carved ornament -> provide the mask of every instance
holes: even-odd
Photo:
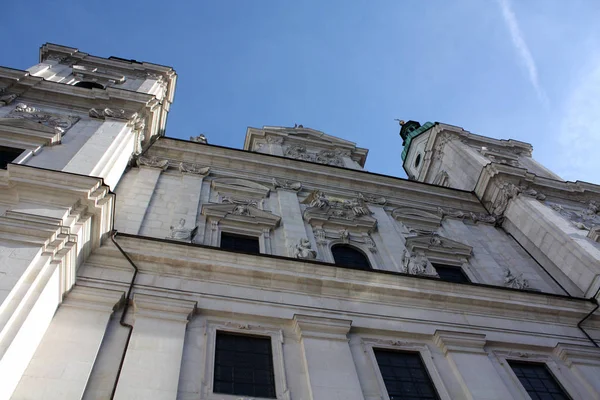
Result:
[[[266,141],[268,144],[272,144],[281,145],[284,143],[284,138],[281,136],[276,136],[268,135],[270,136],[266,136]]]
[[[160,159],[156,157],[148,157],[142,156],[137,158],[136,162],[138,167],[143,166],[151,167],[155,168],[159,168],[165,171],[168,169],[169,165],[169,161],[165,159]]]
[[[503,183],[500,187],[497,195],[495,200],[492,205],[492,214],[498,217],[502,217],[511,199],[515,198],[522,190],[513,183]]]
[[[315,161],[322,164],[344,167],[343,161],[339,154],[335,151],[331,150],[323,150],[316,154]]]
[[[137,117],[137,113],[131,114],[127,116],[125,110],[121,109],[116,109],[106,108],[99,110],[95,108],[91,108],[88,113],[91,118],[101,119],[110,118],[125,120],[129,120],[129,119]]]
[[[183,173],[196,174],[194,175],[207,176],[210,172],[210,167],[201,167],[201,166],[197,164],[187,163],[181,162],[179,165],[179,171]]]
[[[433,267],[431,267],[424,253],[420,252],[416,252],[411,254],[405,249],[403,253],[403,258],[401,272],[412,275],[422,275],[437,276],[437,273],[433,271]]]
[[[6,88],[0,88],[0,107],[8,105],[14,101],[18,96],[17,94],[12,93],[8,93],[7,90],[8,88],[4,87]]]
[[[300,182],[295,182],[286,180],[282,180],[280,181],[275,178],[273,178],[272,182],[274,190],[279,188],[287,190],[289,190],[297,192],[302,188],[302,183]]]
[[[591,230],[595,227],[600,225],[600,207],[597,201],[593,201],[583,202],[587,207],[584,209],[572,207],[555,203],[545,203],[551,208],[567,219],[577,228],[583,230]]]
[[[68,115],[62,115],[43,111],[27,105],[23,103],[18,103],[14,109],[6,116],[9,118],[19,118],[33,121],[54,129],[56,133],[65,134],[80,118],[76,116]]]
[[[378,205],[385,205],[387,201],[385,197],[368,195],[369,194],[364,194],[359,192],[357,195],[357,198],[367,203],[370,203]]]
[[[314,155],[308,153],[305,147],[300,145],[290,145],[285,151],[284,155],[287,157],[301,160],[310,161],[314,161],[315,159]]]
[[[494,215],[492,215],[485,213],[480,213],[466,212],[459,210],[453,210],[445,209],[438,207],[438,213],[442,218],[449,217],[464,220],[469,219],[475,223],[479,222],[493,224],[498,220]]]

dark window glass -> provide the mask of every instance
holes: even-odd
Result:
[[[75,86],[90,89],[94,88],[103,89],[104,89],[104,86],[100,84],[95,82],[86,81],[82,81],[77,83],[73,85]]]
[[[7,164],[12,162],[25,150],[21,149],[3,146],[0,146],[0,169],[7,169]]]
[[[435,400],[439,399],[438,395],[419,354],[415,352],[407,352],[391,351],[379,349],[374,349],[374,351],[390,400],[420,400],[424,399],[431,400]]]
[[[226,249],[240,251],[257,254],[260,254],[260,248],[258,238],[239,235],[223,232],[221,235],[221,243],[220,248]]]
[[[271,345],[271,338],[253,336],[239,335],[221,332],[217,332],[215,355],[214,386],[214,393],[220,393],[267,398],[276,398]]]
[[[531,363],[512,361],[508,361],[509,364],[523,386],[533,400],[570,400],[570,398],[549,371],[545,364],[537,363]]]
[[[367,257],[360,251],[353,247],[346,245],[334,245],[331,249],[336,265],[341,266],[367,270],[371,269],[371,267]]]
[[[461,283],[470,282],[469,278],[467,276],[463,271],[461,267],[450,266],[437,264],[433,264],[434,267],[441,279],[445,281]]]

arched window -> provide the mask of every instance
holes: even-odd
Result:
[[[89,81],[80,81],[73,85],[75,86],[89,89],[96,88],[100,89],[104,89],[104,86],[98,83]]]
[[[363,252],[351,246],[342,244],[334,245],[331,249],[336,265],[340,266],[367,270],[371,269],[371,267],[367,257]]]

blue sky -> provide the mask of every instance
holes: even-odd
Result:
[[[400,156],[402,149],[395,118],[443,122],[460,126],[474,133],[499,138],[513,138],[534,144],[534,157],[566,179],[600,183],[600,0],[455,0],[379,0],[275,1],[259,0],[172,2],[156,1],[52,1],[52,6],[39,0],[26,3],[8,2],[4,5],[3,34],[0,38],[0,65],[24,69],[37,62],[39,46],[46,42],[68,45],[97,56],[117,56],[174,66],[179,77],[175,100],[167,127],[167,136],[182,138],[205,132],[210,143],[241,148],[247,126],[302,124],[355,142],[370,149],[367,170],[404,177]]]

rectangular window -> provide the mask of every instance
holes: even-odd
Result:
[[[513,361],[508,361],[510,366],[529,395],[534,400],[543,400],[547,399],[554,400],[570,400],[570,398],[562,388],[547,368],[545,364]]]
[[[433,266],[440,277],[440,279],[445,281],[459,283],[467,283],[471,281],[464,272],[461,267],[451,266],[439,264],[433,264]]]
[[[221,332],[217,332],[215,354],[214,387],[214,392],[218,393],[266,398],[276,398],[271,341],[271,337],[263,337],[243,335]]]
[[[390,400],[438,400],[439,397],[418,352],[409,352],[393,351],[378,349],[374,349],[375,356],[389,396]]]
[[[257,237],[252,237],[222,232],[221,235],[221,243],[220,248],[231,250],[241,251],[249,253],[260,254],[260,250],[259,241]]]
[[[7,164],[12,162],[25,150],[21,149],[4,146],[0,146],[0,169],[7,169]]]

